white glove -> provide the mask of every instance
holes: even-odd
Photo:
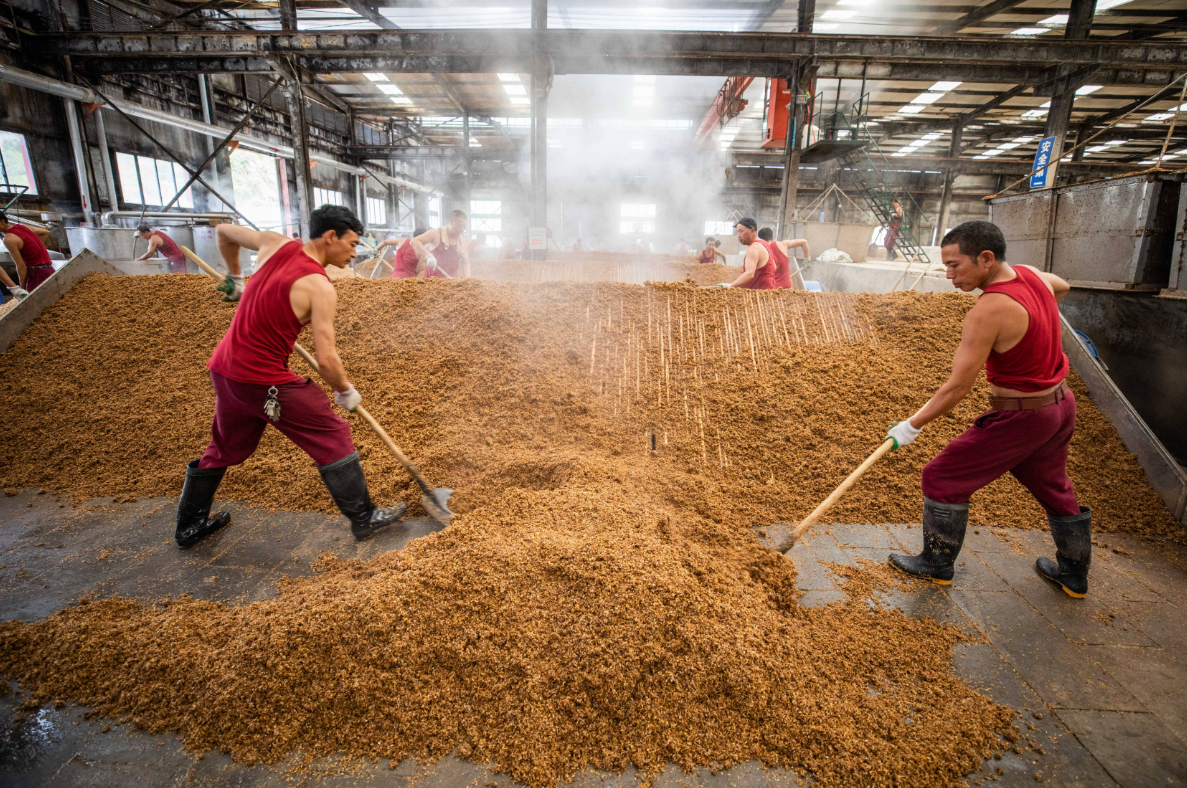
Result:
[[[729,283],[721,283],[717,286],[723,288],[731,288],[733,284]]]
[[[890,427],[886,437],[894,440],[894,444],[893,449],[896,450],[913,442],[922,431],[912,426],[909,420],[905,420],[896,423]]]
[[[29,294],[26,290],[18,286],[18,287],[9,288],[11,295],[15,298],[19,300],[26,298]]]
[[[335,401],[338,406],[350,412],[354,412],[362,401],[362,397],[352,385],[346,391],[342,392],[335,391],[334,396]]]
[[[430,254],[426,256],[426,267],[436,269],[437,267],[437,261],[434,255]]]

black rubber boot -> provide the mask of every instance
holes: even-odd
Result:
[[[1042,577],[1057,584],[1071,597],[1084,599],[1088,590],[1088,576],[1091,560],[1091,510],[1081,506],[1081,514],[1059,517],[1048,515],[1049,526],[1057,549],[1055,562],[1045,557],[1036,560],[1036,570]]]
[[[352,533],[358,542],[366,539],[400,519],[408,506],[402,502],[390,507],[375,507],[371,501],[357,451],[351,455],[319,468],[322,478],[340,511],[350,520]]]
[[[210,517],[210,510],[216,491],[226,471],[226,467],[205,469],[198,468],[198,459],[187,465],[186,477],[179,505],[175,538],[179,547],[186,548],[193,546],[204,538],[228,525],[231,521],[231,515],[225,511]]]
[[[923,550],[919,556],[891,554],[888,561],[891,565],[909,574],[931,580],[937,584],[950,585],[954,575],[954,562],[963,544],[968,520],[968,504],[950,504],[940,503],[924,498],[923,529]]]

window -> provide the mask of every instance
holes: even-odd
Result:
[[[441,197],[435,196],[428,199],[428,220],[430,229],[439,227],[441,224]]]
[[[116,153],[116,162],[124,203],[162,207],[176,195],[179,188],[187,183],[190,176],[184,168],[174,162],[124,153]],[[186,209],[193,209],[192,189],[187,188],[174,205]]]
[[[314,195],[314,204],[313,208],[315,209],[327,204],[338,206],[344,206],[344,198],[342,192],[314,187],[313,191]]]
[[[34,195],[38,193],[36,187],[30,158],[24,135],[12,132],[0,131],[0,163],[3,167],[0,178],[4,183],[10,186],[24,186],[28,187],[24,194]]]
[[[734,234],[735,230],[735,223],[728,221],[721,221],[707,220],[705,223],[705,236],[728,236]]]
[[[631,204],[625,203],[621,205],[620,222],[620,233],[624,234],[635,233],[655,233],[656,204]]]
[[[278,160],[268,155],[246,150],[241,146],[230,155],[230,164],[236,207],[250,217],[261,228],[285,232],[281,199]]]
[[[367,220],[369,225],[386,225],[387,221],[386,214],[387,201],[382,198],[378,198],[367,196],[365,200]]]
[[[471,229],[472,233],[484,232],[489,233],[502,233],[501,206],[501,201],[472,200],[470,204],[471,222]]]

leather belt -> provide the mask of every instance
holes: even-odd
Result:
[[[1066,383],[1061,383],[1056,389],[1044,395],[1036,397],[989,397],[989,406],[990,410],[1010,411],[1039,409],[1056,403],[1067,397],[1070,391]]]

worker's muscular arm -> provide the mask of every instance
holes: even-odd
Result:
[[[143,261],[148,259],[153,256],[161,244],[161,238],[155,235],[150,238],[148,248],[145,254],[137,258],[138,261]]]
[[[714,249],[715,254],[715,258],[720,257],[724,263],[721,264],[727,264],[728,260],[727,256],[718,249]]]
[[[950,412],[972,389],[997,339],[1003,306],[997,298],[982,298],[966,316],[962,329],[962,338],[953,359],[952,371],[949,378],[932,397],[908,422],[918,430],[933,420]]]
[[[427,248],[427,244],[432,244],[436,245],[440,243],[440,233],[438,229],[430,229],[424,233],[411,239],[411,245],[417,257],[418,263],[418,274],[422,272],[430,253]]]
[[[265,262],[277,250],[293,239],[280,233],[254,230],[248,227],[224,223],[217,226],[216,231],[219,250],[229,273],[234,276],[240,275],[239,250],[245,248],[258,252],[257,267]]]
[[[799,248],[803,250],[805,259],[810,259],[809,245],[807,239],[789,239],[779,243],[783,250],[789,257],[793,257],[791,249]]]
[[[299,319],[307,315],[313,335],[315,357],[321,369],[321,375],[336,392],[344,392],[352,388],[336,348],[334,321],[336,310],[336,291],[326,277],[318,274],[312,274],[299,279],[294,284],[290,293],[290,300]]]
[[[1054,297],[1057,302],[1061,301],[1070,291],[1070,285],[1067,281],[1056,275],[1051,273],[1040,271],[1031,266],[1017,266],[1026,268],[1040,276],[1051,291]]]
[[[760,246],[757,244],[753,244],[748,247],[743,263],[744,270],[730,286],[735,287],[748,285],[756,276],[760,261]]]
[[[4,237],[4,245],[13,261],[18,273],[19,286],[23,288],[27,280],[27,269],[21,251],[23,248],[23,241],[13,233],[6,233]]]

